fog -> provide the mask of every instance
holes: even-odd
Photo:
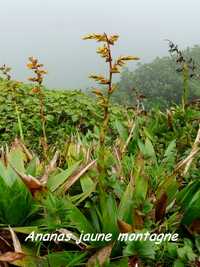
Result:
[[[93,41],[84,41],[80,38],[88,33],[94,32],[101,33],[106,32],[119,34],[120,38],[118,43],[114,49],[114,53],[120,55],[135,55],[140,57],[142,62],[149,62],[157,56],[163,56],[168,54],[168,49],[166,39],[172,40],[183,48],[197,44],[200,44],[200,36],[198,27],[200,24],[200,15],[199,17],[200,3],[198,0],[105,0],[99,1],[95,0],[0,0],[1,8],[0,24],[1,34],[0,65],[5,63],[13,68],[13,78],[25,81],[30,75],[30,71],[26,69],[27,58],[30,56],[38,57],[48,71],[48,76],[44,83],[51,88],[63,88],[68,89],[75,88],[79,88],[83,89],[90,85],[88,78],[89,73],[100,73],[104,72],[104,65],[101,58],[95,54],[97,44]],[[132,69],[135,67],[135,63],[131,63],[128,68]]]

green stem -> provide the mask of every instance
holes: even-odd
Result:
[[[184,64],[183,69],[183,92],[182,101],[183,111],[185,108],[185,106],[188,100],[189,94],[189,72],[188,65],[186,64]]]
[[[107,35],[105,34],[107,42],[108,56],[109,76],[109,80],[107,91],[107,95],[106,102],[104,108],[104,116],[102,126],[100,130],[99,144],[100,146],[99,153],[98,170],[99,168],[100,177],[99,181],[100,191],[103,192],[103,181],[104,181],[106,177],[105,158],[105,141],[108,128],[109,120],[109,109],[110,97],[112,93],[112,58],[110,44]]]
[[[43,151],[45,159],[47,159],[47,139],[45,125],[46,120],[44,112],[44,95],[41,88],[41,84],[40,87],[39,97],[40,101],[40,113],[42,128],[43,136],[43,140],[42,144],[43,148]]]
[[[15,109],[17,117],[18,122],[18,126],[20,135],[20,139],[23,141],[24,141],[24,137],[23,132],[22,122],[20,116],[20,115],[17,104],[15,102]]]

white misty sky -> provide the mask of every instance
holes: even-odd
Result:
[[[200,44],[200,35],[199,31],[200,19],[199,13],[200,7],[200,0],[103,0],[99,1],[95,0],[0,0],[1,13],[0,20],[1,43],[0,56],[0,65],[5,63],[13,67],[14,78],[25,80],[29,75],[29,71],[25,69],[28,56],[32,55],[38,57],[45,65],[49,73],[45,83],[52,88],[84,88],[89,85],[88,74],[98,72],[102,73],[104,70],[102,59],[96,56],[95,52],[97,45],[94,41],[82,41],[81,37],[86,34],[92,32],[102,33],[103,32],[120,34],[120,39],[114,51],[116,54],[123,55],[129,54],[139,56],[142,62],[147,62],[158,56],[167,55],[167,44],[163,39],[169,39],[177,43],[183,48],[196,44]],[[135,63],[130,63],[129,68],[134,68]]]

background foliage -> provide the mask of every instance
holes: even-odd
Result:
[[[142,64],[138,64],[138,67],[133,71],[129,71],[127,68],[122,72],[120,80],[118,84],[118,89],[115,93],[113,99],[119,103],[124,104],[133,105],[135,102],[135,94],[132,88],[136,88],[140,94],[142,94],[147,97],[146,106],[148,108],[154,106],[166,107],[174,103],[180,103],[182,94],[183,82],[182,75],[176,71],[177,68],[175,60],[173,57],[168,56],[161,58],[157,58],[150,63]],[[195,61],[199,67],[200,61],[200,46],[196,45],[196,46],[186,49],[183,53],[188,57],[192,57]],[[200,81],[191,79],[189,84],[190,90],[190,99],[199,98],[200,94]]]
[[[89,131],[93,131],[94,127],[100,124],[102,117],[101,109],[96,104],[95,100],[80,91],[54,91],[45,89],[45,104],[46,126],[46,130],[48,137],[48,141],[50,145],[63,145],[69,135],[74,134],[80,131],[80,133],[85,133]],[[22,83],[18,85],[14,92],[13,91],[12,81],[0,80],[0,143],[3,144],[10,143],[15,137],[19,135],[18,123],[15,108],[15,101],[17,105],[22,123],[22,126],[25,139],[30,148],[38,149],[39,138],[40,138],[42,131],[41,124],[39,120],[39,100],[37,94],[35,94],[31,85],[26,85]],[[120,119],[124,118],[123,109],[116,105],[112,107],[111,114],[111,122],[117,117]]]

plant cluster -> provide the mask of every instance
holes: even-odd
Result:
[[[27,148],[26,142],[29,134],[33,140],[35,129],[26,127],[24,112],[38,122],[40,131],[36,138],[43,134],[40,113],[41,103],[37,94],[31,92],[27,101],[26,93],[20,84],[15,88],[16,98],[20,119],[23,124],[24,140],[14,137],[16,133],[12,133],[14,141],[1,147],[0,156],[0,266],[60,267],[64,266],[111,267],[133,267],[137,266],[168,267],[200,266],[200,190],[199,169],[200,129],[199,124],[200,110],[198,106],[188,106],[186,110],[179,106],[173,106],[165,111],[153,109],[147,113],[137,107],[133,109],[113,107],[110,98],[115,87],[111,78],[127,60],[137,60],[137,57],[120,57],[113,61],[111,47],[118,39],[118,35],[90,34],[83,39],[93,39],[104,44],[97,51],[108,64],[108,76],[92,75],[92,79],[105,86],[105,89],[96,88],[94,92],[99,100],[98,109],[93,101],[80,92],[58,93],[43,90],[41,76],[37,74],[33,80],[45,96],[46,103],[42,103],[45,116],[45,132],[48,138],[48,144],[53,143],[56,135],[63,139],[61,145],[47,146],[44,155],[43,150],[37,153]],[[130,234],[147,232],[152,234],[173,233],[179,234],[179,240],[175,242],[133,241],[128,240],[118,241],[119,233]],[[33,241],[25,238],[32,232],[46,234],[51,233],[70,234],[72,238],[67,241]],[[81,233],[94,234],[103,233],[112,235],[109,242],[94,239],[79,242]],[[67,132],[67,128],[61,128],[61,135],[55,126],[60,123],[55,121],[64,117],[63,111],[68,118],[63,123],[76,130]],[[42,67],[37,60],[31,59],[30,68],[36,71]],[[8,107],[12,116],[11,121],[16,118],[13,112],[13,97],[11,97]],[[12,91],[11,82],[4,81],[3,86]],[[87,126],[87,131],[83,131],[83,124]],[[70,117],[77,123],[71,124]],[[50,115],[52,126],[48,124]],[[5,107],[0,106],[2,114]],[[38,118],[33,116],[34,110]],[[8,125],[10,117],[6,117]]]

